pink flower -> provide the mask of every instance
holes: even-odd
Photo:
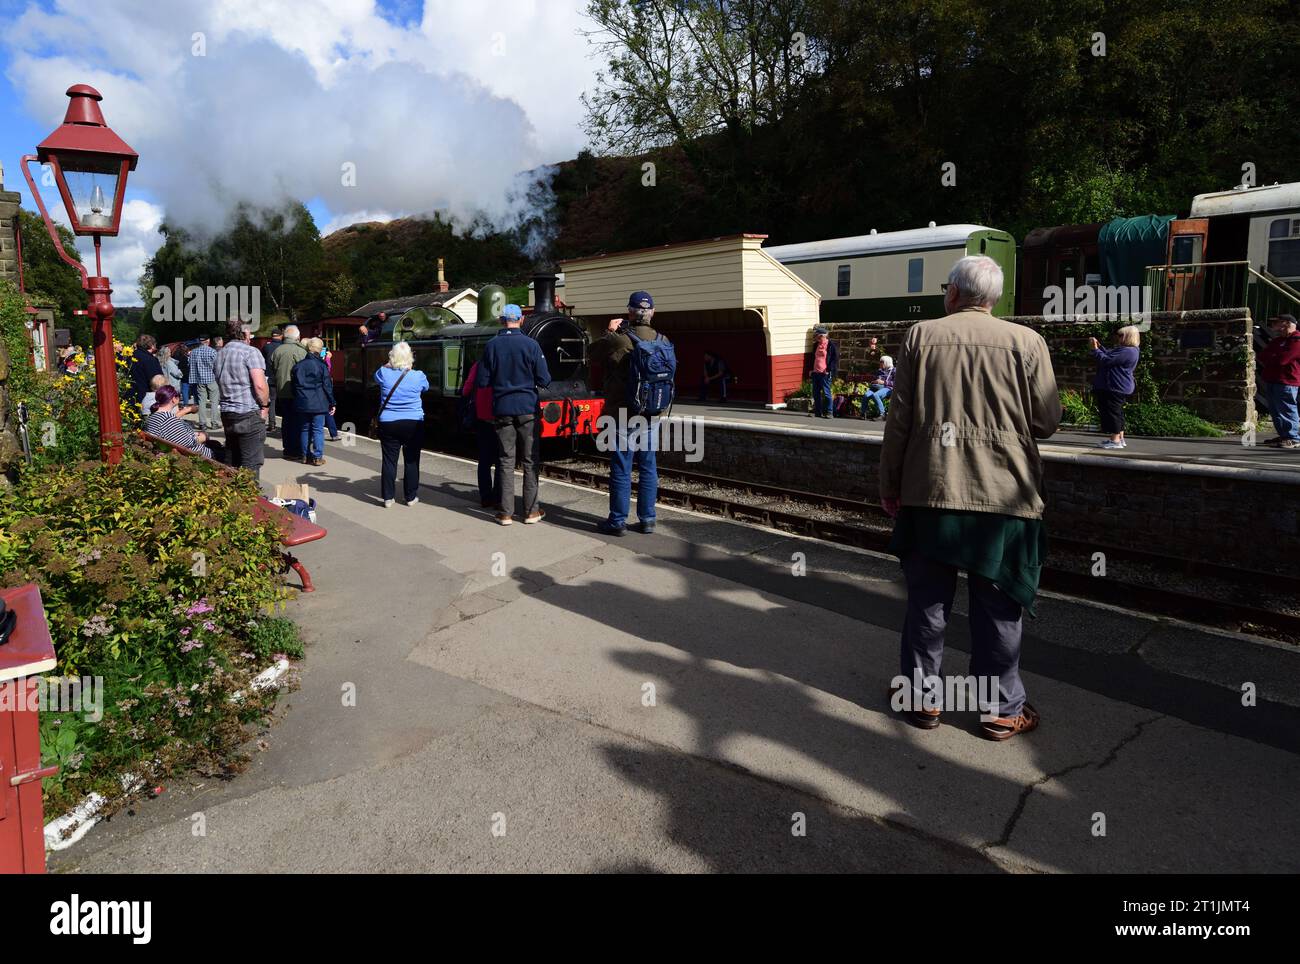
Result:
[[[209,621],[205,621],[203,624],[203,629],[210,632],[215,632],[217,627],[213,622]]]

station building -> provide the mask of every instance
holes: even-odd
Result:
[[[692,396],[703,377],[703,354],[709,350],[725,360],[735,379],[728,396],[777,408],[784,406],[785,395],[801,386],[821,303],[817,290],[762,249],[766,234],[742,234],[561,261],[565,282],[564,299],[594,339],[603,336],[610,318],[626,316],[628,295],[637,290],[649,290],[655,301],[654,327],[673,341],[678,360],[677,390],[682,397]]]

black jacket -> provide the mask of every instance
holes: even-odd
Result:
[[[138,354],[130,369],[132,388],[136,403],[141,402],[149,390],[149,384],[153,376],[163,374],[161,366],[154,354],[138,349]]]
[[[603,368],[603,395],[609,408],[626,408],[628,404],[627,395],[628,370],[630,362],[629,356],[633,349],[633,342],[625,332],[626,326],[616,332],[609,332],[592,343],[588,358]],[[632,329],[639,339],[650,341],[658,337],[658,332],[649,325],[637,324]]]

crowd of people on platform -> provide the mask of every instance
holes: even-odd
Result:
[[[264,349],[253,348],[250,335],[239,320],[228,321],[225,336],[200,336],[195,346],[159,347],[152,335],[141,335],[136,344],[128,383],[124,388],[140,406],[146,430],[186,449],[260,475],[267,432],[273,431],[278,414],[285,457],[315,466],[324,465],[324,430],[328,424],[332,439],[339,439],[328,350],[319,338],[302,341],[296,325],[276,330]],[[208,433],[220,429],[225,433],[224,444],[209,437]],[[184,419],[190,414],[197,415],[197,430]]]
[[[141,407],[147,431],[188,450],[260,474],[266,437],[278,420],[285,458],[322,466],[325,428],[338,439],[329,353],[320,339],[301,340],[296,325],[277,330],[261,349],[254,348],[240,321],[228,323],[224,346],[219,351],[205,335],[192,349],[161,350],[151,335],[138,339],[128,389]],[[552,379],[541,346],[521,330],[523,310],[509,303],[500,316],[502,327],[468,372],[461,391],[478,440],[480,501],[500,526],[511,525],[515,518],[515,464],[523,470],[521,521],[534,525],[546,516],[538,503],[539,393]],[[611,450],[609,515],[596,526],[603,533],[622,536],[628,527],[633,467],[640,473],[634,530],[647,534],[654,531],[657,478],[654,444],[636,434],[627,417],[628,364],[634,340],[656,341],[653,297],[640,290],[630,297],[627,316],[609,320],[605,335],[593,343],[590,359],[604,369],[605,412],[618,427]],[[427,375],[415,367],[411,345],[400,341],[391,347],[386,363],[373,373],[379,400],[373,427],[381,446],[380,498],[386,508],[396,504],[398,467],[401,462],[404,504],[418,505],[420,458],[425,436],[423,396],[431,389]],[[727,369],[719,357],[709,356],[704,387],[719,381],[725,398]],[[207,434],[218,428],[225,430],[224,446]],[[197,429],[184,419],[197,414]]]

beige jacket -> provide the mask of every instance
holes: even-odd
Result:
[[[890,399],[880,463],[880,497],[900,499],[902,505],[988,512],[1035,519],[1042,517],[1042,464],[1035,439],[1048,439],[1057,429],[1062,412],[1054,373],[1045,341],[1037,332],[979,311],[963,310],[941,319],[916,323],[907,333],[896,366],[895,384]]]

